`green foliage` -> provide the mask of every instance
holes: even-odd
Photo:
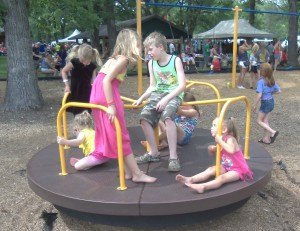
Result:
[[[44,40],[48,42],[63,37],[63,31],[67,35],[76,28],[81,31],[91,30],[99,27],[108,17],[109,19],[114,13],[116,21],[120,21],[136,18],[136,0],[121,0],[115,1],[115,12],[109,12],[106,5],[110,0],[51,0],[29,0],[30,4],[30,13],[29,17],[32,36],[35,41],[40,40]],[[169,20],[178,26],[187,30],[191,34],[199,33],[210,29],[222,20],[233,19],[233,11],[208,10],[200,9],[191,9],[176,7],[150,7],[142,6],[142,15],[144,16],[150,13],[162,16],[168,16]],[[255,13],[255,26],[260,29],[273,33],[280,38],[285,38],[288,32],[288,16]],[[206,6],[222,8],[234,8],[236,5],[243,9],[249,9],[249,0],[235,0],[231,1],[217,0],[183,0],[185,5],[200,6]],[[275,0],[256,0],[256,10],[279,11],[288,11],[288,0],[283,0],[279,1]],[[165,3],[178,4],[179,0],[160,0],[155,2]],[[239,18],[249,19],[249,13],[245,12],[239,12]],[[0,0],[0,13],[2,8]]]
[[[283,39],[287,37],[288,31],[288,24],[289,16],[285,15],[277,14],[272,14],[258,13],[256,14],[255,15],[255,26],[260,29],[267,31],[274,34],[277,38]],[[280,4],[277,4],[278,1],[274,1],[271,0],[267,1],[262,1],[258,4],[256,6],[256,10],[261,11],[288,12],[288,8],[287,1],[280,1]],[[245,16],[244,13],[243,16]],[[273,23],[276,22],[278,23]]]
[[[93,28],[99,26],[102,21],[100,17],[101,13],[94,10],[96,9],[95,5],[99,4],[103,1],[95,0],[77,0],[79,1],[67,0],[62,1],[60,0],[30,0],[30,24],[34,41],[35,40],[45,40],[49,41],[55,39],[62,38],[65,36],[62,33],[65,27],[65,33],[68,34],[74,30],[75,28],[81,31],[91,30]]]
[[[115,9],[116,17],[119,21],[121,21],[135,18],[136,16],[136,1],[121,0],[117,0],[119,1],[116,1]],[[143,17],[144,16],[146,15],[142,13]],[[142,10],[146,8],[142,7]]]
[[[4,13],[6,12],[6,8],[2,0],[0,0],[0,16],[1,18],[0,23],[0,27],[3,27],[4,23]]]

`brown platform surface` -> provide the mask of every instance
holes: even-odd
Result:
[[[126,181],[128,189],[123,191],[116,190],[119,185],[117,161],[112,159],[109,162],[86,171],[77,171],[68,164],[70,157],[82,157],[81,149],[72,148],[66,152],[67,168],[68,175],[60,176],[60,166],[58,145],[53,143],[37,153],[29,162],[27,168],[27,175],[29,184],[32,190],[42,198],[60,207],[86,213],[105,215],[134,216],[154,216],[184,214],[205,211],[229,205],[246,199],[262,189],[269,181],[273,164],[272,158],[260,143],[250,141],[250,159],[248,163],[254,174],[254,181],[248,182],[239,181],[227,184],[216,190],[209,191],[202,194],[198,194],[187,187],[175,181],[176,173],[167,172],[168,158],[168,148],[161,152],[163,157],[160,162],[140,165],[141,169],[150,175],[158,178],[157,182],[151,184],[137,183]],[[189,145],[177,148],[182,166],[180,174],[189,176],[200,172],[215,163],[215,157],[207,154],[207,146],[214,143],[209,131],[202,129],[197,129]],[[146,151],[139,143],[145,138],[140,127],[129,127],[134,154],[140,155]]]

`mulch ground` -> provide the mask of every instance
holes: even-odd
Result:
[[[63,83],[59,80],[38,82],[44,98],[45,104],[42,109],[34,111],[8,112],[0,111],[0,122],[1,126],[0,135],[1,142],[0,147],[1,162],[0,169],[0,214],[1,230],[65,230],[144,230],[95,224],[70,217],[57,211],[52,204],[38,197],[28,186],[26,175],[26,166],[29,160],[41,149],[56,141],[56,119],[63,93]],[[162,229],[166,230],[223,230],[241,230],[245,231],[262,230],[280,231],[285,230],[300,230],[300,192],[299,181],[300,175],[299,155],[300,145],[299,139],[300,129],[300,97],[299,93],[300,87],[300,71],[277,71],[276,80],[282,88],[282,93],[276,96],[276,106],[270,117],[270,125],[280,132],[274,144],[264,146],[273,158],[274,162],[271,180],[261,192],[252,196],[248,202],[241,208],[231,213],[216,219],[204,221],[198,224]],[[214,84],[220,91],[222,97],[230,97],[246,95],[252,103],[256,92],[249,89],[243,90],[228,88],[226,83],[231,81],[231,73],[206,75],[208,74],[187,74],[188,79],[208,82]],[[239,102],[229,108],[227,114],[236,118],[242,136],[245,122],[245,103]],[[200,106],[203,113],[199,127],[209,129],[216,114],[216,106],[212,105]],[[137,98],[137,79],[133,77],[128,77],[121,87],[122,95],[132,98]],[[208,87],[193,87],[192,91],[199,100],[214,99],[214,94]],[[256,114],[251,115],[251,140],[258,140],[264,132],[256,123]],[[126,110],[128,126],[138,125],[138,110]],[[2,81],[0,85],[0,104],[4,101],[6,82]],[[148,79],[144,77],[144,91],[148,83]],[[73,118],[69,115],[69,121]]]

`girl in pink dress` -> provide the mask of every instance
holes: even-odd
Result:
[[[133,155],[130,143],[130,139],[125,120],[124,106],[120,96],[119,88],[119,84],[124,81],[128,65],[134,63],[140,56],[141,43],[137,33],[129,29],[123,29],[118,35],[112,56],[108,60],[103,66],[93,84],[89,103],[102,105],[108,108],[106,112],[98,109],[93,109],[92,112],[94,118],[95,130],[95,151],[90,155],[80,160],[82,162],[81,166],[85,169],[101,164],[112,158],[117,159],[117,143],[115,126],[113,122],[115,117],[119,120],[122,133],[122,139],[125,168],[125,173],[126,179],[131,179],[135,182],[153,182],[157,179],[146,175],[138,167]]]
[[[216,166],[209,167],[204,171],[191,177],[187,177],[182,175],[177,175],[176,180],[182,183],[191,188],[199,193],[202,193],[207,190],[216,189],[222,186],[223,184],[239,180],[253,179],[253,174],[244,158],[243,154],[237,141],[237,131],[235,127],[234,123],[232,119],[224,119],[222,127],[222,135],[217,135],[219,117],[212,122],[211,133],[214,138],[215,136],[215,140],[221,147],[221,168],[220,175],[214,179],[210,181],[204,183],[196,184],[197,182],[201,182],[205,181],[211,177],[214,177],[216,172]],[[216,145],[209,145],[208,150],[210,154],[214,154],[216,151]]]

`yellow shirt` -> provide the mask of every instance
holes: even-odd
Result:
[[[79,148],[82,148],[82,150],[85,156],[87,156],[93,152],[95,148],[94,143],[95,135],[95,131],[92,129],[84,129],[79,133],[83,133],[84,135],[84,141],[80,146],[79,144]]]

